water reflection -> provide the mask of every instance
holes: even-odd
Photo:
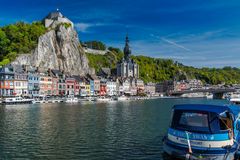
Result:
[[[161,159],[165,157],[162,154],[162,138],[166,132],[170,118],[171,108],[174,104],[181,103],[208,103],[221,104],[225,101],[215,101],[199,99],[192,100],[186,99],[158,99],[154,100],[149,100],[105,103],[92,103],[70,104],[40,104],[28,105],[6,106],[0,106],[0,157],[4,159],[95,159]]]

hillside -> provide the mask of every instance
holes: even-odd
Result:
[[[145,56],[131,56],[139,65],[140,69],[140,78],[144,80],[144,82],[159,82],[165,80],[178,79],[176,80],[191,79],[195,78],[201,80],[205,83],[210,84],[222,84],[220,83],[233,84],[240,83],[240,68],[225,67],[221,69],[213,68],[196,68],[177,63],[172,60],[168,59],[153,58]],[[119,49],[110,47],[109,52],[105,55],[99,55],[87,54],[88,59],[90,67],[94,67],[97,73],[101,67],[108,67],[112,69],[116,68],[117,61],[123,57],[123,53]]]
[[[74,73],[78,73],[79,71],[90,72],[90,67],[93,68],[98,72],[103,67],[108,67],[114,70],[118,61],[124,56],[120,49],[111,47],[108,48],[109,52],[104,55],[94,55],[87,52],[87,59],[83,52],[75,31],[71,29],[71,27],[64,25],[56,27],[55,30],[45,28],[41,22],[35,22],[31,24],[20,22],[18,23],[0,27],[0,65],[5,65],[15,60],[18,57],[20,63],[28,61],[32,63],[36,66],[42,66],[46,68],[50,67],[60,69],[65,69],[70,72],[73,68],[76,69]],[[158,82],[175,78],[180,80],[183,79],[189,79],[194,78],[199,79],[206,83],[213,84],[221,84],[219,83],[233,84],[240,83],[240,68],[225,67],[221,69],[215,68],[196,68],[179,64],[169,59],[152,58],[145,56],[131,56],[139,64],[140,70],[140,78],[144,80],[144,82]],[[93,46],[99,43],[90,43]],[[33,57],[29,57],[32,53]],[[50,59],[46,57],[54,57]],[[73,66],[79,66],[77,68]],[[40,55],[42,59],[39,58]]]

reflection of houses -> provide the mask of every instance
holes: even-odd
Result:
[[[28,96],[28,74],[23,70],[22,66],[16,65],[18,66],[14,66],[14,72],[15,70],[14,75],[14,95],[19,96]]]
[[[12,66],[11,65],[7,65],[1,68],[0,69],[0,95],[2,96],[6,96],[13,95],[14,91],[14,70]]]
[[[127,35],[126,40],[124,51],[124,57],[119,63],[118,61],[117,68],[117,76],[123,78],[131,77],[136,78],[140,77],[139,76],[139,68],[138,64],[134,62],[135,61],[130,58],[131,54],[131,50],[130,49],[128,36]]]

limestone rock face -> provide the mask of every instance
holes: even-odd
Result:
[[[88,60],[79,42],[78,36],[76,31],[71,27],[67,27],[63,25],[58,25],[58,26],[50,30],[43,35],[39,37],[38,43],[37,47],[33,50],[31,54],[27,54],[21,55],[13,62],[13,64],[28,65],[34,66],[43,69],[56,69],[63,70],[72,74],[76,75],[80,75],[92,72],[88,65]]]

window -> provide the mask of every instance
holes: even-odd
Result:
[[[189,111],[179,110],[175,110],[173,116],[173,118],[171,126],[172,128],[187,131],[192,131],[205,132],[209,132],[210,130],[209,131],[208,117],[208,113],[206,112]]]
[[[207,114],[195,113],[191,113],[185,112],[187,113],[182,113],[179,123],[179,124],[188,126],[197,127],[208,127],[208,118]]]
[[[223,115],[222,113],[220,119],[219,117],[219,122],[220,130],[225,130],[232,129],[232,122],[231,117],[229,113],[230,112],[225,112]]]

